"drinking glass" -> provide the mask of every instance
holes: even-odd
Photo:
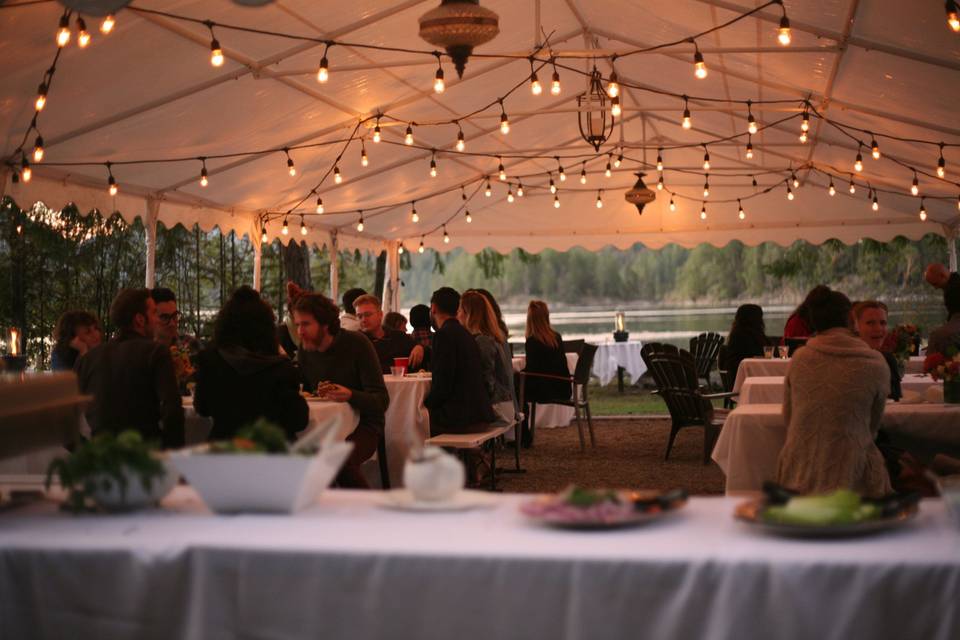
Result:
[[[774,356],[774,351],[775,347],[771,346],[764,346],[764,358],[768,359],[772,359]]]

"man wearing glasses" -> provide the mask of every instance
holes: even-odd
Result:
[[[160,343],[170,348],[176,371],[179,384],[184,392],[194,372],[193,362],[198,351],[198,345],[196,340],[190,336],[179,334],[179,327],[180,313],[178,309],[176,296],[170,288],[158,287],[151,290],[151,296],[156,305],[158,319],[155,332],[155,339]]]

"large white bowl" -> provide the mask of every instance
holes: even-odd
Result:
[[[179,474],[165,461],[165,474],[153,479],[148,490],[144,488],[139,476],[134,475],[125,467],[126,486],[123,490],[117,481],[110,476],[104,475],[98,479],[92,492],[91,496],[98,505],[108,511],[127,511],[147,508],[155,505],[175,487],[179,479]]]
[[[195,489],[209,508],[216,512],[295,512],[313,503],[319,495],[332,481],[352,450],[354,444],[347,442],[332,442],[325,445],[316,455],[244,454],[210,453],[207,444],[171,453],[170,461]]]

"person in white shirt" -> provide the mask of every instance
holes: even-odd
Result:
[[[340,327],[352,331],[361,331],[360,322],[356,315],[356,311],[354,307],[354,303],[356,299],[366,294],[366,291],[360,288],[352,288],[345,292],[342,297],[342,312],[340,318]]]

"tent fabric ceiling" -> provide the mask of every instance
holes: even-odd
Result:
[[[507,137],[498,132],[499,107],[462,120],[468,151],[502,155],[512,182],[522,175],[527,194],[510,204],[496,174],[497,159],[452,153],[457,126],[415,127],[418,149],[402,145],[404,126],[384,126],[384,143],[373,144],[368,126],[359,127],[371,164],[361,167],[359,141],[351,142],[340,163],[342,185],[327,179],[318,190],[328,214],[313,216],[313,196],[289,220],[296,233],[304,211],[310,241],[323,245],[336,230],[341,247],[372,248],[397,239],[407,247],[524,250],[625,247],[641,241],[648,246],[743,243],[875,239],[955,232],[959,222],[956,183],[920,176],[929,221],[918,219],[919,200],[907,193],[913,173],[903,165],[934,171],[937,147],[881,138],[883,158],[867,158],[855,197],[838,181],[838,195],[829,197],[825,174],[801,169],[809,162],[846,178],[858,145],[831,125],[814,117],[807,145],[799,143],[797,117],[754,135],[755,159],[744,160],[744,138],[711,145],[711,191],[701,220],[703,147],[664,151],[666,185],[677,194],[677,211],[670,211],[665,191],[640,214],[622,198],[643,162],[653,187],[655,147],[708,142],[745,132],[744,105],[691,101],[693,129],[680,128],[681,100],[631,88],[623,92],[624,114],[600,157],[586,163],[588,183],[579,184],[580,160],[564,160],[568,181],[559,183],[554,159],[512,159],[509,155],[584,156],[593,151],[578,134],[576,96],[585,86],[584,77],[563,71],[563,94],[533,96],[524,85],[504,102],[512,127]],[[73,201],[82,210],[121,211],[129,220],[148,211],[148,200],[159,203],[159,220],[258,235],[261,214],[287,211],[321,181],[359,121],[380,112],[415,122],[456,119],[504,95],[530,75],[529,61],[473,57],[461,82],[446,60],[448,90],[436,96],[431,89],[436,62],[429,57],[346,46],[330,47],[330,82],[320,85],[314,76],[324,45],[221,29],[217,33],[227,58],[220,69],[209,65],[209,33],[204,26],[124,9],[109,37],[94,30],[89,48],[65,47],[40,124],[47,153],[29,184],[13,184],[9,165],[30,121],[37,85],[55,52],[53,33],[63,7],[52,2],[0,10],[5,37],[0,43],[0,134],[7,165],[1,190],[24,204],[41,201],[54,208]],[[797,114],[804,98],[828,118],[863,129],[915,139],[960,143],[956,109],[960,101],[960,37],[946,29],[942,2],[897,3],[880,0],[785,0],[794,30],[791,47],[779,47],[774,39],[780,12],[776,6],[697,40],[710,70],[705,81],[693,78],[690,44],[616,60],[617,73],[630,84],[675,93],[739,100],[785,100],[791,103],[752,106],[761,127]],[[553,49],[619,51],[671,41],[715,27],[763,3],[740,0],[541,0],[534,2],[482,1],[500,15],[500,35],[477,53],[530,53],[545,32]],[[418,36],[418,19],[436,0],[361,0],[349,3],[280,0],[256,9],[223,2],[137,0],[133,6],[261,29],[401,48],[430,49]],[[299,172],[291,179],[282,154],[207,161],[211,184],[200,187],[198,161],[123,165],[124,160],[210,156],[315,143],[327,144],[291,152]],[[107,195],[105,166],[51,166],[51,162],[110,162],[122,189],[117,197]],[[802,184],[789,202],[782,187],[761,193],[789,176],[794,167]],[[606,154],[626,144],[624,164],[605,178]],[[960,166],[960,153],[949,146],[944,153],[949,173]],[[558,209],[546,188],[550,170],[560,186]],[[880,190],[880,211],[871,211],[866,183]],[[431,147],[438,149],[438,178],[428,177]],[[279,237],[282,219],[270,217],[269,237]],[[493,196],[483,195],[484,176],[492,176]],[[361,210],[365,211],[363,233],[355,230]],[[473,219],[466,222],[461,186]],[[583,60],[565,59],[564,64],[586,68]],[[741,198],[746,218],[739,219],[736,198]],[[421,221],[410,221],[414,202]],[[610,64],[597,62],[605,76]]]

